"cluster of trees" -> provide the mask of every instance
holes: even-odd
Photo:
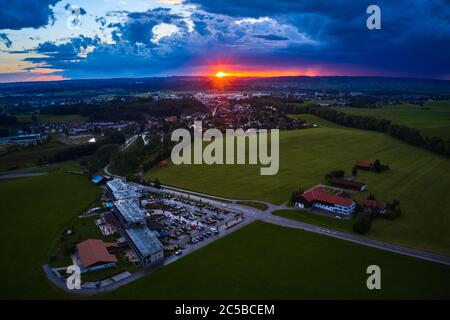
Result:
[[[329,181],[333,178],[343,178],[345,174],[344,170],[334,170],[329,172],[325,175],[325,179],[328,181]]]
[[[145,156],[146,152],[142,139],[138,138],[128,149],[124,150],[113,155],[110,162],[112,171],[117,174],[127,177],[131,176],[137,172],[141,171],[140,167],[142,158]]]
[[[0,114],[0,137],[3,137],[11,135],[11,127],[14,127],[19,125],[19,121],[18,120],[15,116],[11,116],[6,114]]]
[[[371,228],[371,222],[372,224],[373,215],[369,212],[360,210],[356,214],[356,221],[353,226],[353,231],[356,233],[361,234],[365,234],[369,232]]]
[[[0,128],[0,137],[5,137],[10,135],[10,130],[5,128]]]
[[[450,141],[446,141],[439,137],[424,137],[418,129],[408,127],[401,125],[392,124],[389,120],[376,118],[367,116],[351,115],[333,109],[325,108],[318,108],[306,106],[299,106],[292,110],[292,112],[299,113],[307,113],[315,115],[327,120],[346,126],[350,127],[381,132],[386,133],[401,140],[416,146],[425,148],[429,150],[446,156],[450,156]]]
[[[290,198],[291,203],[295,203],[295,202],[299,195],[303,194],[304,193],[304,189],[303,188],[299,188],[298,190],[293,192],[291,196],[291,200]]]
[[[394,220],[401,216],[400,202],[395,199],[391,202],[386,202],[386,211],[384,215],[380,214],[379,210],[373,208],[370,210],[365,210],[359,205],[357,205],[356,210],[356,221],[353,227],[353,231],[360,234],[364,234],[370,231],[372,222],[375,218],[380,217],[384,217],[390,220]],[[371,193],[367,198],[369,200],[376,200],[375,195]]]
[[[100,146],[92,156],[83,158],[80,162],[80,166],[87,168],[89,175],[93,175],[93,174],[107,165],[110,161],[111,157],[119,151],[119,144],[105,144]]]
[[[19,123],[18,119],[14,116],[12,116],[4,114],[0,114],[0,126],[14,126],[19,124]]]
[[[91,143],[73,146],[69,148],[60,151],[54,155],[50,162],[57,162],[66,161],[88,156],[94,155],[98,151],[100,147],[110,144],[122,144],[125,140],[125,136],[119,132],[115,130],[104,130],[105,137],[94,143]]]
[[[162,144],[158,135],[152,135],[149,139],[148,145],[144,145],[142,139],[138,138],[130,147],[123,151],[113,155],[111,159],[111,168],[114,172],[123,176],[129,176],[137,172],[147,171],[160,162],[170,156],[171,146],[172,144],[170,139],[165,139]]]
[[[192,98],[174,99],[163,99],[155,101],[150,98],[136,98],[134,99],[129,99],[125,102],[119,99],[102,103],[90,105],[81,105],[59,106],[46,107],[41,109],[42,114],[62,115],[71,114],[79,114],[82,116],[88,117],[89,121],[118,121],[122,120],[135,121],[140,121],[151,116],[168,116],[185,114],[200,111],[207,111],[206,107],[200,102]]]
[[[398,200],[394,199],[392,202],[388,202],[386,203],[386,207],[387,211],[386,216],[387,219],[392,220],[396,219],[401,216],[400,202]]]
[[[159,163],[163,160],[169,157],[171,152],[170,150],[163,150],[159,153],[157,153],[155,157],[143,163],[143,170],[144,172],[149,170],[153,167]]]
[[[388,170],[391,168],[387,165],[381,164],[380,159],[379,161],[378,159],[374,161],[373,166],[373,171],[376,172],[381,172],[387,170]]]

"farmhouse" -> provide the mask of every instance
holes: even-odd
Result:
[[[363,183],[351,180],[344,179],[340,178],[332,178],[330,181],[331,185],[337,187],[343,188],[346,189],[350,189],[358,191],[363,191],[366,189],[366,185]]]
[[[78,256],[82,264],[82,267],[86,268],[103,263],[113,263],[117,262],[117,258],[107,250],[118,246],[114,243],[104,242],[102,240],[94,239],[90,239],[84,241],[77,244],[77,250]]]
[[[387,210],[386,209],[386,203],[384,202],[371,199],[367,199],[366,201],[365,199],[362,205],[365,210],[372,211],[372,210],[380,214],[385,214]]]
[[[298,196],[296,201],[295,206],[299,208],[309,208],[313,207],[336,213],[336,214],[349,215],[353,213],[355,209],[355,203],[351,199],[340,196],[326,192],[322,187],[316,187]]]
[[[369,171],[373,171],[373,163],[372,163],[368,161],[359,161],[355,163],[355,167],[358,169]]]
[[[144,266],[158,264],[164,259],[164,255],[163,246],[157,238],[156,234],[147,227],[145,226],[141,226],[133,228],[124,230],[124,235],[128,241],[131,248],[135,251],[141,262]]]

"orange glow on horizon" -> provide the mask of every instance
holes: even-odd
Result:
[[[297,76],[317,76],[318,74],[317,72],[310,70],[307,71],[303,70],[247,70],[225,71],[221,70],[217,70],[211,73],[215,78],[234,77],[274,77]]]
[[[215,73],[215,77],[222,78],[228,76],[229,76],[229,74],[222,71],[218,71],[220,72]]]

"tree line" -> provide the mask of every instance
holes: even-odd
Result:
[[[41,114],[61,115],[76,114],[87,117],[89,121],[118,121],[122,120],[135,121],[140,121],[152,116],[169,116],[187,114],[200,111],[207,112],[206,107],[200,102],[192,98],[174,99],[163,99],[154,101],[152,98],[134,98],[126,101],[116,100],[89,105],[51,106],[40,109]]]
[[[343,112],[328,108],[320,108],[308,106],[301,106],[290,110],[294,113],[299,114],[305,113],[314,115],[327,120],[344,126],[386,133],[398,139],[413,145],[424,148],[436,153],[449,157],[450,155],[450,141],[445,141],[443,138],[434,136],[433,137],[423,136],[418,129],[392,123],[386,119],[380,119],[368,116],[353,115],[347,114]]]
[[[95,154],[99,148],[105,145],[112,145],[110,144],[118,145],[124,143],[125,139],[125,136],[119,132],[115,130],[104,130],[105,137],[104,138],[94,143],[90,143],[79,145],[73,146],[58,152],[51,158],[49,162],[59,162],[71,160],[76,159],[82,157],[90,156]]]

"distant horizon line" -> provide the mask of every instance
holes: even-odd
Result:
[[[291,75],[269,76],[234,76],[230,75],[225,78],[230,79],[267,79],[290,78],[312,78],[310,79],[319,78],[371,78],[390,79],[407,80],[438,81],[449,82],[450,79],[436,78],[390,76],[370,75]],[[18,81],[4,82],[0,81],[0,85],[29,84],[61,83],[62,82],[91,81],[125,80],[165,79],[174,78],[204,78],[215,79],[215,75],[170,75],[166,76],[154,76],[132,77],[122,77],[100,78],[90,78],[70,79],[52,80]]]

